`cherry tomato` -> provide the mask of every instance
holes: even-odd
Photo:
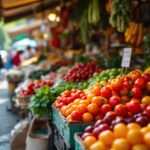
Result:
[[[110,105],[110,104],[104,104],[103,106],[102,104],[101,111],[102,114],[105,114],[113,109],[112,108]]]
[[[143,73],[141,77],[147,82],[150,81],[150,74],[148,73]]]
[[[94,115],[97,114],[98,114],[99,110],[98,106],[96,105],[98,104],[92,103],[88,105],[87,108],[88,112]]]
[[[128,95],[129,90],[126,88],[122,88],[124,89],[121,89],[119,93],[121,96],[125,96]]]
[[[121,99],[123,103],[126,103],[130,101],[130,98],[127,96],[122,96]]]
[[[110,96],[109,103],[112,107],[114,107],[119,104],[121,103],[121,98],[118,96],[112,96],[111,98]]]
[[[141,77],[141,72],[137,70],[133,70],[135,71],[130,72],[129,76],[132,80],[133,82],[140,77]]]
[[[134,83],[134,87],[137,87],[142,89],[146,87],[146,83],[144,79],[143,78],[140,78],[136,79]]]
[[[150,105],[146,108],[146,112],[147,116],[149,116],[150,118]]]
[[[81,121],[82,120],[82,116],[79,112],[75,111],[74,110],[71,114],[71,119],[77,121]]]
[[[112,89],[116,91],[119,91],[122,87],[123,83],[121,79],[113,79],[110,84],[111,84]]]
[[[132,112],[130,113],[135,114],[141,111],[141,107],[140,102],[139,100],[132,100],[126,104],[129,112]]]
[[[101,96],[102,96],[108,99],[112,96],[112,91],[110,87],[106,86],[102,88],[101,92]]]
[[[127,106],[126,106],[122,104],[118,104],[115,108],[115,114],[121,116],[125,117],[126,116],[128,115],[128,110]]]
[[[133,89],[132,87],[131,93],[133,98],[141,98],[142,96],[142,90],[140,88],[136,87],[134,87]]]
[[[133,85],[133,82],[130,80],[126,81],[123,82],[123,87],[128,89],[128,90],[132,89]]]

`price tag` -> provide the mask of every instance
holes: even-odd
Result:
[[[121,66],[121,67],[128,68],[130,65],[131,57],[132,49],[130,48],[124,48],[122,61]]]

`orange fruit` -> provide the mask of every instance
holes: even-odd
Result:
[[[127,126],[125,124],[121,123],[120,123],[116,125],[115,126],[113,132],[114,130],[114,136],[117,138],[125,138],[127,134],[128,130]]]
[[[92,94],[88,94],[87,96],[87,100],[91,102],[93,97],[95,96]]]
[[[139,144],[143,142],[143,136],[140,130],[141,129],[130,129],[127,134],[127,137],[126,137],[129,143],[134,145],[135,144]]]
[[[85,122],[92,122],[94,120],[93,115],[87,112],[88,113],[84,113],[82,116],[82,121]]]
[[[80,99],[76,99],[73,103],[73,104],[78,105],[79,104],[81,100]]]
[[[128,129],[141,129],[141,126],[136,123],[129,123],[127,126]]]
[[[98,140],[93,136],[87,136],[84,140],[83,142],[84,146],[88,148]]]
[[[130,146],[127,140],[123,138],[118,138],[120,139],[115,139],[112,145],[112,149],[117,150],[130,150]]]
[[[64,116],[66,117],[71,114],[72,110],[71,109],[67,109],[65,112]]]
[[[150,105],[150,96],[146,96],[142,98],[142,104],[149,105]]]
[[[144,144],[136,144],[138,145],[133,145],[132,150],[149,150],[149,148]]]
[[[100,91],[100,85],[99,84],[95,86],[94,86],[93,90],[93,94],[96,96],[100,96],[101,92]]]
[[[103,131],[102,133],[100,133],[98,137],[101,142],[105,145],[107,146],[111,146],[115,138],[114,139],[114,135],[113,132],[109,130],[107,130]],[[108,139],[109,139],[109,140],[108,141]]]
[[[87,106],[82,104],[79,104],[76,109],[76,111],[80,113],[80,114],[84,114],[83,113],[87,112]]]
[[[142,135],[143,134],[147,134],[145,133],[150,132],[150,128],[148,127],[145,127],[141,128]]]
[[[102,105],[102,100],[100,96],[97,96],[93,97],[91,102],[94,103],[99,107]]]
[[[100,109],[99,108],[97,105],[98,104],[92,103],[88,105],[87,108],[88,112],[89,112],[94,115],[98,113]]]
[[[145,134],[144,137],[144,141],[146,145],[150,148],[150,132],[149,132]]]
[[[82,100],[78,103],[81,104],[86,105],[87,106],[90,102],[87,100]]]
[[[89,148],[89,150],[106,150],[106,148],[104,144],[102,142],[98,141],[96,143],[92,144]]]

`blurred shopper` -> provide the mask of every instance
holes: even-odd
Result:
[[[23,55],[24,60],[25,59],[28,59],[34,56],[35,54],[34,50],[29,46],[27,46],[26,50]]]
[[[13,62],[13,58],[12,54],[10,50],[8,50],[7,53],[6,59],[6,63],[5,66],[7,70],[8,68],[8,70],[12,68]]]
[[[20,50],[14,55],[13,60],[13,65],[17,67],[20,66],[21,62],[21,55],[23,52],[24,51]]]
[[[0,80],[2,76],[2,68],[4,67],[3,60],[1,54],[0,55]]]

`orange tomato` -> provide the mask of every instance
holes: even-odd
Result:
[[[124,89],[121,89],[119,93],[121,96],[125,96],[128,95],[129,90],[126,88],[122,88]]]
[[[144,144],[135,144],[137,145],[133,145],[132,150],[149,150],[149,148]]]
[[[98,113],[100,109],[99,108],[97,104],[93,103],[92,103],[88,105],[87,108],[88,112],[94,115]]]
[[[72,110],[71,109],[67,109],[65,112],[64,116],[66,117],[71,114]]]
[[[99,107],[102,105],[102,98],[100,96],[97,96],[93,97],[91,102],[94,103]]]
[[[78,103],[81,104],[86,105],[87,106],[90,102],[87,100],[82,100]]]
[[[88,94],[87,96],[87,100],[91,102],[93,97],[94,97],[94,94]]]
[[[115,124],[114,131],[114,136],[117,138],[125,138],[127,134],[128,130],[127,126],[125,124],[121,123],[120,123],[116,125]]]
[[[144,141],[149,148],[150,148],[150,132],[149,132],[145,134],[144,137]]]
[[[99,139],[103,144],[107,146],[111,146],[115,138],[113,132],[109,130],[107,130],[103,131],[102,133],[100,133],[98,137]],[[108,139],[109,139],[109,140],[108,141]]]
[[[145,127],[141,128],[141,131],[143,135],[149,132],[150,132],[150,128],[148,127]]]
[[[130,98],[127,96],[122,96],[121,98],[122,102],[125,102],[126,103],[130,101]]]
[[[128,129],[141,129],[141,126],[136,123],[129,123],[127,126]]]
[[[113,90],[118,91],[122,88],[123,84],[123,81],[120,79],[113,79],[110,84]]]
[[[123,138],[118,138],[120,139],[115,139],[112,146],[112,149],[117,150],[130,150],[130,146],[127,140]]]
[[[146,96],[142,98],[142,104],[149,105],[150,105],[150,96]]]
[[[92,122],[94,119],[92,114],[87,112],[88,113],[84,113],[82,116],[82,121],[85,122]]]
[[[89,147],[89,150],[106,150],[106,149],[105,145],[100,141],[98,141],[96,142]]]
[[[82,104],[81,104],[77,106],[76,111],[80,113],[81,114],[85,113],[86,111],[87,113],[87,106]]]
[[[100,94],[100,85],[99,84],[95,86],[94,86],[93,90],[93,94],[96,96],[99,96]]]
[[[130,129],[127,134],[127,137],[126,137],[129,143],[134,145],[135,144],[139,144],[143,142],[143,136],[140,130],[141,129]]]
[[[88,148],[97,141],[95,137],[93,136],[88,136],[84,139],[83,143],[86,148]]]

